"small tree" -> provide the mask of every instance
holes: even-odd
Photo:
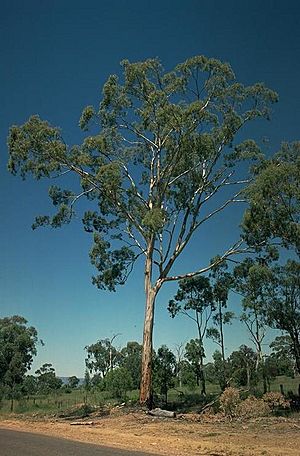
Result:
[[[85,347],[87,353],[87,357],[85,361],[86,366],[90,373],[93,373],[97,375],[100,374],[103,379],[109,371],[114,369],[114,367],[118,364],[119,360],[119,353],[117,349],[112,345],[113,339],[118,335],[114,335],[112,339],[105,338],[107,339],[100,340],[95,343]]]
[[[92,385],[91,378],[88,369],[87,370],[86,368],[85,373],[84,379],[83,386],[85,393],[84,401],[86,405],[88,401],[88,394],[91,389]]]
[[[203,368],[205,354],[204,347],[204,340],[206,335],[208,323],[215,309],[213,299],[213,293],[208,277],[200,276],[182,280],[179,283],[179,287],[174,299],[169,301],[168,309],[173,319],[179,313],[184,315],[196,323],[198,337],[197,342],[193,344],[193,350],[196,348],[199,354],[193,353],[192,358],[197,360],[197,378],[200,378],[201,384],[201,394],[206,394],[205,379]]]
[[[124,367],[130,374],[132,379],[133,387],[134,389],[138,389],[140,385],[141,377],[141,370],[142,350],[142,346],[137,342],[133,341],[127,343],[126,347],[123,348],[120,353],[120,367]]]
[[[72,389],[76,389],[78,387],[80,380],[76,376],[72,376],[68,378],[68,387]]]
[[[56,392],[60,389],[62,385],[62,381],[60,378],[56,377],[55,370],[51,363],[44,363],[39,369],[34,372],[37,376],[37,386],[38,392],[44,394],[48,394],[52,392]]]
[[[113,396],[119,399],[127,400],[126,399],[127,392],[133,388],[133,383],[132,378],[130,373],[125,367],[119,367],[115,369],[108,372],[105,378],[105,384],[106,390],[110,391]]]
[[[216,350],[213,354],[214,365],[214,376],[217,381],[219,384],[222,391],[224,391],[224,387],[225,381],[226,379],[226,383],[225,387],[227,386],[228,388],[230,381],[230,375],[231,373],[229,364],[227,360],[224,361],[222,354],[220,351]]]
[[[170,349],[165,345],[163,345],[158,349],[157,354],[154,358],[154,383],[159,389],[161,394],[163,394],[165,398],[166,405],[168,401],[168,390],[174,385],[174,381],[176,366],[176,359],[174,355]]]
[[[297,371],[296,366],[296,362],[293,348],[293,344],[292,340],[290,336],[286,334],[286,335],[277,336],[271,343],[270,347],[272,351],[271,355],[275,361],[278,371],[279,371],[277,375],[281,375],[294,376]]]
[[[256,369],[256,365],[257,355],[252,348],[248,347],[245,345],[241,345],[237,351],[232,352],[228,359],[228,363],[231,373],[232,377],[238,386],[246,386],[250,390],[252,386],[257,383]]]
[[[196,382],[198,386],[201,385],[201,394],[206,395],[206,384],[204,370],[204,361],[205,355],[202,342],[198,339],[192,339],[186,344],[185,351],[185,357],[189,362],[193,370],[194,374],[196,378]]]
[[[185,352],[184,343],[180,343],[175,345],[176,361],[176,376],[178,383],[179,387],[182,387],[182,375],[184,359]]]
[[[22,386],[22,390],[24,394],[29,395],[33,395],[37,393],[38,386],[37,385],[37,379],[35,376],[31,375],[26,375],[23,382]]]
[[[236,290],[243,295],[242,303],[244,310],[240,319],[245,325],[250,335],[251,340],[255,346],[257,355],[256,360],[256,372],[261,374],[263,380],[264,392],[267,392],[267,380],[265,374],[263,346],[263,341],[266,335],[267,323],[265,313],[265,301],[270,291],[270,286],[271,272],[268,266],[266,258],[258,258],[257,260],[246,258],[243,262],[234,269],[235,285]],[[269,262],[276,253],[271,250],[270,253],[271,257]]]
[[[218,376],[220,385],[222,392],[228,385],[228,380],[226,370],[225,342],[224,339],[224,325],[229,324],[234,317],[234,313],[230,311],[226,311],[229,291],[233,284],[233,279],[232,275],[226,272],[227,268],[226,262],[222,262],[213,268],[210,275],[213,282],[212,286],[213,290],[213,297],[216,307],[216,311],[213,318],[214,327],[208,328],[207,333],[207,337],[212,339],[220,348],[221,352],[222,362],[219,368],[221,369]]]

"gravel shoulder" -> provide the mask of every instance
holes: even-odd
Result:
[[[216,456],[255,456],[259,455],[274,456],[298,456],[300,445],[300,418],[262,418],[244,422],[231,423],[215,418],[211,419],[190,414],[181,416],[175,419],[153,418],[140,411],[128,413],[124,413],[98,418],[88,419],[89,425],[73,425],[69,422],[55,419],[25,418],[8,417],[0,420],[0,428],[17,430],[65,438],[76,441],[104,445],[114,448],[120,448],[171,456],[199,455]]]

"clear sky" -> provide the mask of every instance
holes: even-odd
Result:
[[[1,255],[0,278],[0,317],[16,314],[23,315],[37,329],[46,346],[38,348],[38,356],[34,363],[34,370],[45,362],[52,362],[59,376],[84,375],[84,345],[120,332],[115,344],[122,346],[129,340],[141,340],[144,306],[142,268],[138,268],[125,286],[112,293],[97,290],[91,283],[90,277],[94,272],[89,263],[88,253],[92,240],[80,227],[80,221],[56,231],[44,229],[32,231],[31,224],[36,215],[47,213],[49,206],[47,194],[48,182],[21,181],[6,172],[7,154],[6,139],[9,125],[23,123],[32,114],[37,114],[62,128],[65,137],[70,144],[79,142],[81,137],[78,122],[83,107],[90,104],[98,104],[102,86],[110,73],[120,73],[119,62],[124,58],[135,61],[157,56],[167,69],[193,55],[202,54],[227,61],[232,65],[238,80],[246,84],[262,81],[280,94],[280,102],[275,106],[271,122],[256,123],[251,132],[256,139],[268,138],[268,154],[276,150],[281,141],[299,140],[300,98],[300,7],[297,1],[263,0],[228,1],[176,0],[90,0],[86,2],[75,0],[2,0],[0,4],[0,108],[1,112],[0,133],[1,154],[0,165],[0,249]],[[205,231],[190,255],[186,255],[178,267],[185,269],[202,264],[225,246],[238,222],[238,213],[232,213]],[[167,303],[175,290],[174,286],[168,286],[159,294],[155,324],[155,347],[165,343],[170,347],[196,336],[195,328],[183,318],[171,320],[166,311]],[[236,322],[226,331],[228,352],[242,343],[249,343],[247,336]],[[238,310],[237,298],[231,298],[230,309]],[[212,343],[208,343],[208,358],[215,348]]]

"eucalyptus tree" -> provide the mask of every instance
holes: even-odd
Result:
[[[23,317],[17,315],[9,317],[0,318],[0,386],[6,391],[7,395],[11,400],[11,412],[13,409],[15,397],[19,395],[24,381],[26,372],[30,369],[33,359],[37,352],[36,348],[38,341],[36,328],[27,325],[27,320]]]
[[[206,380],[204,370],[204,363],[205,353],[203,343],[201,339],[195,338],[197,339],[192,339],[186,344],[185,351],[185,357],[188,361],[191,367],[196,378],[196,382],[199,387],[200,384],[200,391],[201,395],[206,395]]]
[[[204,368],[204,360],[205,354],[204,345],[204,341],[207,332],[209,320],[211,319],[215,306],[213,300],[213,291],[208,278],[204,276],[196,276],[179,281],[179,286],[176,294],[173,299],[169,301],[168,309],[173,319],[177,314],[181,314],[187,317],[195,323],[197,330],[197,334],[198,338],[193,343],[193,347],[192,352],[198,351],[197,356],[192,355],[192,358],[196,358],[198,361],[193,363],[198,365],[199,375],[201,382],[201,394],[206,394],[205,379],[203,368]]]
[[[226,262],[222,262],[213,268],[210,274],[212,283],[213,297],[216,309],[212,319],[214,324],[215,325],[207,329],[207,337],[212,339],[221,349],[221,370],[219,374],[219,382],[222,390],[224,390],[228,383],[226,365],[224,330],[224,325],[229,324],[234,317],[234,312],[226,310],[230,288],[233,286],[233,276],[226,271],[228,267]]]
[[[174,385],[174,381],[176,373],[176,358],[172,351],[165,345],[162,345],[158,350],[156,355],[154,357],[154,382],[160,390],[160,393],[164,395],[165,399],[165,404],[167,404],[168,398],[168,390]]]
[[[167,73],[157,59],[151,59],[139,63],[122,62],[125,78],[119,79],[115,74],[109,77],[103,88],[103,95],[98,110],[91,106],[84,108],[79,122],[82,130],[89,131],[82,144],[69,147],[63,139],[60,129],[34,115],[24,125],[12,127],[9,134],[9,170],[15,174],[19,172],[23,178],[30,173],[35,178],[59,177],[59,185],[50,186],[49,195],[57,211],[54,215],[38,216],[33,227],[48,225],[55,228],[70,222],[74,215],[77,203],[84,198],[87,203],[87,209],[83,216],[84,229],[93,234],[94,244],[90,253],[91,261],[98,271],[92,282],[98,287],[113,290],[119,284],[123,284],[139,258],[144,256],[144,284],[146,297],[143,342],[142,377],[140,395],[140,402],[151,404],[152,352],[152,340],[155,299],[164,283],[202,274],[211,268],[199,256],[199,267],[173,274],[173,266],[199,229],[226,208],[245,200],[239,196],[251,177],[242,161],[261,158],[261,153],[253,140],[238,142],[237,135],[248,122],[261,117],[268,118],[270,105],[277,100],[277,95],[260,83],[247,87],[237,82],[230,66],[215,59],[199,56],[188,59]],[[225,245],[220,260],[242,250],[242,239],[237,238],[233,245]]]
[[[272,274],[270,269],[264,259],[256,260],[247,257],[242,263],[235,267],[234,272],[236,290],[243,296],[242,300],[243,310],[240,319],[245,325],[250,335],[250,338],[256,349],[256,372],[261,371],[263,379],[265,393],[267,389],[264,367],[263,340],[265,339],[267,328],[267,322],[265,312],[265,302],[270,292],[270,281]]]
[[[100,375],[103,379],[108,372],[114,369],[118,364],[120,360],[120,352],[111,344],[117,335],[116,335],[111,339],[107,338],[102,340],[100,340],[93,344],[89,345],[85,347],[87,354],[85,361],[86,366],[90,373],[94,373],[96,375]]]
[[[120,366],[126,368],[129,373],[131,374],[133,387],[134,389],[138,389],[140,384],[141,376],[141,370],[142,350],[142,346],[138,342],[134,341],[129,341],[126,346],[120,352],[120,363],[119,361]]]
[[[300,263],[290,259],[283,265],[278,265],[272,269],[272,275],[270,282],[270,291],[265,300],[264,304],[264,309],[267,321],[272,327],[284,331],[289,335],[290,346],[294,356],[298,373],[300,373]]]
[[[228,364],[231,371],[231,375],[235,382],[240,386],[245,386],[249,389],[257,383],[256,366],[257,355],[253,349],[245,345],[241,345],[238,350],[232,352],[228,360]]]
[[[299,186],[300,178],[300,141],[291,143],[283,143],[278,153],[268,160],[264,160],[256,170],[258,174],[257,177],[248,188],[246,193],[251,205],[246,210],[243,222],[244,234],[250,244],[254,243],[258,244],[266,240],[272,239],[289,249],[293,248],[299,256],[300,252],[300,190]]]

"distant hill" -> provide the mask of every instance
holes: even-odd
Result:
[[[64,385],[69,383],[68,382],[69,377],[59,377],[62,381]],[[79,378],[79,386],[83,384],[84,380],[84,378]]]

